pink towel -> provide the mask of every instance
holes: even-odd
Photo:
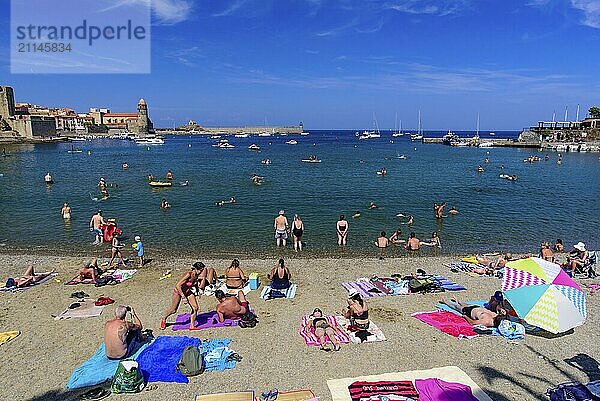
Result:
[[[314,333],[314,329],[311,327],[308,335],[305,331],[305,328],[310,325],[310,320],[307,316],[303,316],[299,335],[300,334],[308,346],[320,346],[318,339]],[[346,344],[350,343],[350,336],[343,328],[339,326],[335,316],[327,315],[326,317],[327,321],[334,330],[335,332],[335,338],[341,343]],[[333,344],[326,335],[326,344]]]
[[[451,335],[457,338],[471,338],[479,336],[472,329],[472,325],[467,322],[464,318],[453,313],[445,311],[437,311],[433,312],[421,312],[413,314],[412,316],[434,327],[443,332]]]

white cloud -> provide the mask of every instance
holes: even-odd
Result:
[[[600,0],[570,0],[572,6],[582,12],[584,16],[581,22],[585,25],[591,27],[600,29]]]
[[[246,0],[236,0],[228,7],[222,11],[218,13],[213,14],[214,17],[221,17],[228,16],[233,14],[243,6],[248,1]]]
[[[403,13],[421,15],[430,15],[445,16],[455,14],[467,7],[471,1],[467,0],[445,0],[441,1],[431,0],[397,0],[386,4],[385,3],[385,8],[394,10]]]
[[[107,11],[126,6],[142,6],[147,7],[150,3],[152,6],[152,10],[155,20],[158,24],[172,25],[186,20],[190,16],[192,9],[192,0],[112,0],[110,6],[100,11]]]

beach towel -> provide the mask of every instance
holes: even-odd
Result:
[[[424,277],[429,279],[437,284],[442,288],[448,291],[457,291],[466,290],[466,287],[456,283],[440,275],[435,274],[425,275]]]
[[[121,283],[133,277],[133,276],[137,271],[137,269],[117,269],[111,274],[109,275],[116,279],[119,283]]]
[[[80,305],[79,307],[72,309],[67,308],[57,316],[53,320],[63,320],[71,318],[78,318],[95,317],[100,316],[105,306],[96,306],[94,300],[86,300],[82,301],[77,301]]]
[[[295,284],[291,284],[289,288],[284,290],[274,290],[284,293],[286,299],[292,299],[295,297],[297,289],[297,285]],[[275,298],[269,298],[269,294],[271,290],[271,286],[267,286],[262,289],[260,297],[264,300],[273,299],[277,299]]]
[[[445,265],[451,269],[452,269],[464,272],[471,276],[475,277],[477,277],[482,275],[476,273],[473,271],[474,269],[484,267],[484,266],[477,264],[470,263],[464,262],[460,262],[458,263],[453,263],[447,264]]]
[[[246,295],[251,291],[250,285],[249,281],[243,288],[239,289],[228,289],[224,281],[225,280],[219,280],[215,288],[218,289],[222,290],[226,295],[237,295],[240,290]],[[205,290],[205,295],[210,295],[214,294],[214,291],[210,292],[209,292]]]
[[[345,331],[349,334],[352,343],[375,342],[386,341],[386,337],[379,327],[372,321],[369,322],[369,328],[365,330],[362,330],[354,332],[349,331],[348,328],[350,325],[350,320],[338,315],[336,318],[338,322],[339,326],[343,327]],[[368,333],[363,333],[366,331]]]
[[[136,359],[146,382],[165,382],[188,383],[188,378],[175,369],[184,349],[188,346],[198,347],[201,341],[197,338],[182,336],[158,336],[146,349],[142,351]]]
[[[197,315],[194,330],[200,330],[212,328],[229,327],[239,327],[238,324],[239,319],[231,320],[233,319],[226,319],[222,322],[218,322],[218,316],[216,310],[211,312],[201,313]],[[176,321],[172,328],[173,331],[182,330],[189,330],[190,320],[190,314],[188,313],[177,315]],[[250,311],[254,313],[254,309]]]
[[[309,390],[296,390],[298,391],[282,392],[278,394],[277,401],[307,401],[316,400],[315,396],[313,392]]]
[[[247,391],[231,393],[225,393],[206,395],[197,395],[194,401],[255,401],[254,391]]]
[[[347,387],[352,401],[382,400],[406,400],[404,399],[415,400],[420,399],[419,394],[410,380],[403,381],[357,381],[352,383]]]
[[[119,360],[111,360],[106,357],[105,350],[105,345],[103,342],[94,355],[80,366],[74,370],[67,384],[67,389],[73,389],[95,385],[112,379],[118,366]],[[144,351],[152,339],[149,337],[145,344],[140,344],[140,347],[134,355],[127,359],[137,359],[140,353]]]
[[[550,401],[594,401],[600,399],[600,381],[595,381],[587,384],[583,384],[580,382],[571,382],[559,384],[556,388],[550,389],[545,393],[550,399]]]
[[[314,333],[314,329],[310,325],[310,318],[306,315],[302,317],[301,325],[299,333],[304,340],[307,346],[320,346],[318,339]],[[340,326],[335,316],[331,315],[326,315],[325,317],[330,326],[334,329],[335,335],[336,340],[343,344],[348,344],[351,340],[349,333],[344,330],[342,326]],[[326,344],[333,344],[326,335]],[[306,330],[307,326],[309,329],[307,334]]]
[[[393,286],[395,282],[396,283],[397,283],[394,279],[388,278],[372,278],[370,281],[372,285],[376,288],[380,290],[386,295],[395,295],[389,286]]]
[[[205,371],[221,371],[234,368],[236,365],[236,360],[228,358],[235,353],[235,352],[228,347],[232,340],[228,338],[224,338],[220,339],[217,339],[202,341],[199,347],[201,350],[203,356]]]
[[[2,345],[10,341],[19,336],[21,332],[19,331],[9,331],[7,332],[1,332],[0,335],[0,345]]]
[[[345,282],[341,285],[348,291],[354,289],[358,291],[362,298],[368,298],[378,296],[383,296],[387,295],[386,293],[376,287],[366,278],[362,278],[354,282]]]
[[[443,310],[432,312],[420,312],[412,314],[412,316],[432,326],[445,333],[453,336],[457,338],[473,338],[479,335],[475,332],[474,332],[471,324],[467,322],[464,318],[454,313]]]
[[[419,401],[479,401],[474,396],[470,387],[461,383],[449,382],[436,378],[428,378],[426,379],[416,379],[415,384],[419,397]]]
[[[54,273],[45,277],[41,280],[28,286],[19,288],[15,287],[6,287],[4,282],[2,285],[2,287],[0,287],[0,292],[10,292],[25,291],[44,283],[50,280],[56,276],[58,275],[58,273]],[[48,272],[46,273],[42,273],[36,274],[36,276],[38,275],[50,273]]]
[[[327,384],[331,393],[332,401],[352,401],[350,395],[348,388],[352,383],[359,381],[375,382],[382,381],[402,381],[409,380],[414,382],[417,379],[437,378],[450,383],[458,383],[468,386],[476,400],[481,401],[493,401],[466,373],[456,366],[448,366],[446,367],[436,368],[428,370],[390,373],[378,375],[366,376],[351,378],[333,379],[327,380]]]

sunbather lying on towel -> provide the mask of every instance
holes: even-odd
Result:
[[[512,260],[512,253],[506,253],[505,255],[500,255],[496,261],[489,260],[487,257],[481,256],[476,256],[477,262],[485,266],[480,268],[475,268],[473,271],[474,273],[490,275],[494,275],[497,270],[504,268],[509,261]]]
[[[310,335],[311,327],[314,331],[314,333],[318,340],[320,345],[320,349],[326,351],[330,351],[330,348],[326,344],[326,335],[334,345],[333,350],[338,352],[341,348],[340,342],[335,338],[335,332],[333,328],[328,322],[320,308],[315,308],[312,313],[309,317],[310,321],[310,325],[305,328],[305,332]]]
[[[104,337],[105,341],[106,355],[109,359],[120,359],[128,357],[132,355],[137,351],[136,346],[143,340],[142,329],[142,324],[135,311],[131,306],[126,306],[120,305],[115,310],[115,318],[110,320],[105,323]],[[133,321],[126,321],[127,312],[130,312]]]
[[[502,320],[507,319],[507,315],[493,312],[481,306],[465,304],[452,298],[449,303],[440,299],[440,303],[444,304],[461,313],[467,322],[474,325],[477,324],[481,324],[487,327],[498,327]]]
[[[53,274],[54,271],[47,273],[35,273],[33,265],[29,265],[23,274],[20,278],[8,278],[6,284],[6,288],[13,287],[22,288],[27,286],[32,285],[40,281]]]
[[[86,279],[92,279],[92,283],[96,283],[96,280],[102,273],[101,269],[98,266],[97,258],[93,258],[91,259],[87,259],[84,263],[82,267],[79,272],[79,280],[82,281]]]
[[[346,318],[350,320],[350,327],[355,326],[356,328],[365,330],[369,328],[368,307],[366,301],[364,301],[360,295],[357,290],[353,289],[349,291],[347,302],[349,307],[342,309],[342,315]]]
[[[240,290],[236,296],[227,297],[222,290],[215,291],[215,296],[219,302],[216,307],[219,322],[222,322],[226,319],[240,319],[250,310],[246,299],[245,298],[243,291]]]
[[[289,289],[290,285],[291,274],[289,270],[285,265],[283,257],[279,261],[277,266],[273,268],[268,278],[271,280],[270,285],[271,289],[280,290]]]

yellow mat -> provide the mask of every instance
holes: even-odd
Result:
[[[395,381],[436,378],[449,382],[461,383],[470,387],[474,396],[480,401],[493,401],[466,373],[456,366],[446,366],[448,367],[435,368],[430,370],[401,372],[351,378],[328,380],[327,384],[331,393],[333,401],[351,401],[348,388],[349,385],[356,381]]]
[[[277,401],[305,401],[310,400],[316,398],[313,392],[309,390],[300,390],[298,391],[294,391],[283,393],[279,393],[278,398],[277,396]]]
[[[196,396],[196,401],[254,401],[254,391],[243,391],[245,392],[225,393],[206,395]]]
[[[18,336],[20,335],[20,331],[11,331],[9,332],[4,332],[0,333],[0,345],[4,344],[12,340]]]

